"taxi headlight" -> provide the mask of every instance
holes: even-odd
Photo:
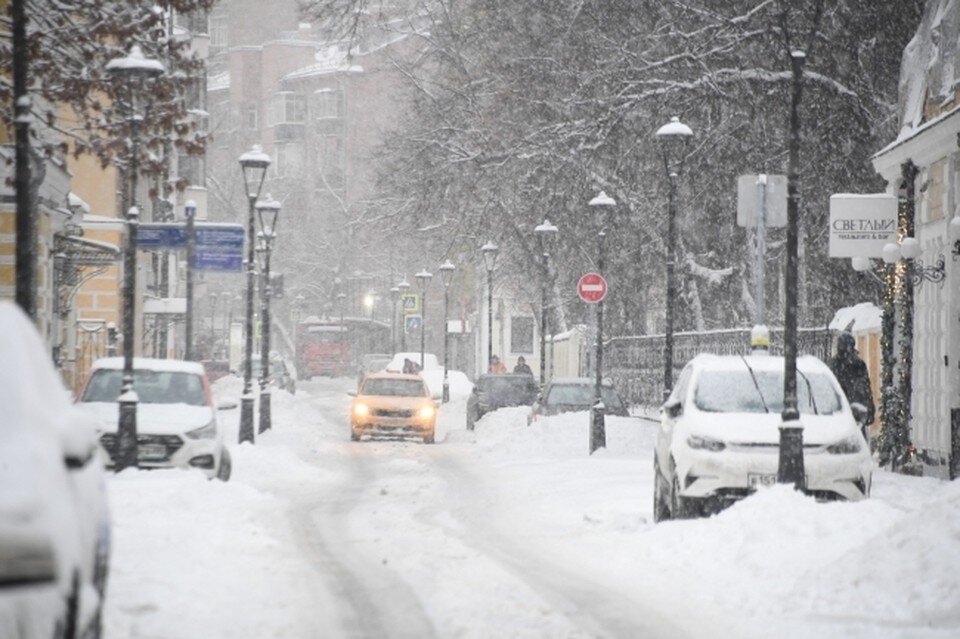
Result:
[[[354,405],[353,413],[358,416],[365,416],[369,414],[369,407],[365,403],[359,402]]]
[[[433,405],[425,405],[419,410],[418,414],[420,418],[425,419],[429,419],[434,416],[436,411]]]
[[[852,435],[835,443],[826,447],[827,452],[831,454],[853,454],[858,453],[861,449],[861,438],[856,435]]]
[[[186,432],[185,435],[192,439],[212,439],[216,437],[217,431],[217,424],[216,419],[212,419],[209,423],[202,427]]]
[[[712,452],[719,452],[724,450],[726,446],[724,442],[714,438],[702,436],[690,435],[687,440],[687,443],[690,448],[698,450],[706,450]]]

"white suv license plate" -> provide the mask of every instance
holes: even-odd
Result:
[[[147,462],[164,460],[167,456],[167,451],[165,446],[158,444],[146,444],[138,446],[138,460]]]
[[[777,476],[774,474],[748,474],[748,486],[751,488],[765,487],[774,485],[777,480]]]

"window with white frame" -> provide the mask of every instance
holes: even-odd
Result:
[[[289,124],[301,124],[305,123],[306,117],[306,104],[304,96],[290,91],[279,92],[275,95],[271,104],[270,116],[270,126]]]
[[[245,130],[252,131],[256,131],[259,127],[258,106],[256,102],[251,101],[245,103],[242,107],[242,123]]]
[[[343,142],[342,138],[335,136],[323,136],[316,139],[316,161],[317,179],[319,186],[331,189],[339,189],[343,187],[345,180]]]
[[[228,46],[228,17],[226,13],[222,12],[218,12],[210,15],[209,20],[209,34],[210,38],[209,51],[211,55],[215,55],[225,51]]]
[[[335,118],[339,118],[343,116],[343,94],[341,90],[330,88],[323,88],[315,91],[313,95],[312,115],[315,120],[321,120]]]
[[[299,143],[276,144],[272,165],[275,177],[290,178],[295,178],[302,175],[303,167],[303,146]]]

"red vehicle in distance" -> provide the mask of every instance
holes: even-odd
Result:
[[[340,376],[352,374],[350,347],[346,328],[337,322],[310,317],[297,324],[295,345],[297,374],[300,379],[307,380],[314,376]]]

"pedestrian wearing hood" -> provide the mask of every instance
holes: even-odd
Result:
[[[850,404],[861,403],[867,410],[865,427],[873,423],[875,410],[869,376],[866,365],[862,359],[858,356],[855,339],[851,334],[845,332],[838,336],[835,356],[830,361],[829,365],[841,386]]]

